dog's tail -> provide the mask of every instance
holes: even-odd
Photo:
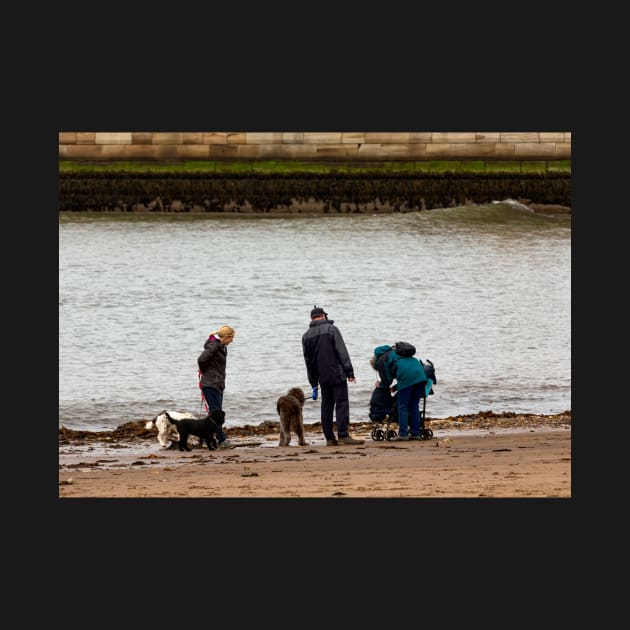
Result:
[[[167,419],[173,424],[178,425],[178,421],[176,419],[172,418],[168,412],[169,411],[164,410],[163,412]]]

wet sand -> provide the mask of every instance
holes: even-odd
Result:
[[[163,448],[157,441],[156,432],[144,430],[144,420],[128,423],[111,432],[75,432],[59,429],[59,498],[418,498],[433,497],[456,498],[520,497],[535,498],[571,498],[571,412],[554,415],[494,414],[490,412],[426,421],[434,436],[424,441],[398,442],[372,439],[373,423],[352,424],[352,436],[366,440],[363,445],[326,447],[319,423],[307,426],[307,446],[298,446],[294,435],[290,446],[278,447],[278,423],[269,422],[257,427],[227,428],[227,434],[235,448],[211,451],[195,444],[190,452]]]

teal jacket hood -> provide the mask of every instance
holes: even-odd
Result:
[[[383,345],[376,347],[374,350],[374,356],[375,356],[377,360],[387,351],[391,349],[393,347],[390,345]]]

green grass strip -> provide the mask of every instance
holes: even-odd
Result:
[[[235,173],[284,174],[307,173],[322,174],[339,173],[343,174],[420,173],[504,173],[509,174],[522,173],[571,172],[571,160],[537,161],[512,161],[490,162],[475,160],[443,161],[408,161],[368,162],[364,163],[304,162],[286,160],[268,161],[205,161],[159,162],[123,161],[107,162],[84,162],[61,160],[59,164],[59,173],[127,172],[132,173],[180,173],[207,172],[228,174]]]

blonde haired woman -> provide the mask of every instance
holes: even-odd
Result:
[[[209,414],[214,408],[222,410],[223,394],[225,387],[227,352],[227,347],[234,339],[235,331],[232,327],[224,325],[216,330],[211,332],[204,344],[204,348],[197,360],[199,371],[199,385]],[[216,435],[220,448],[233,448],[224,432],[223,427],[219,425]]]

